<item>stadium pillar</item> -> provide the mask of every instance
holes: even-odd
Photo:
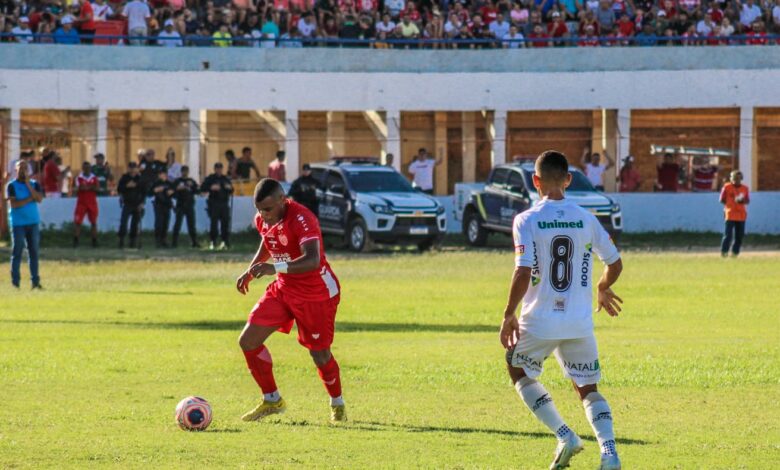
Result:
[[[108,135],[107,137],[108,125],[107,109],[103,108],[97,108],[96,135],[96,152],[101,154],[106,155],[107,151]]]
[[[346,140],[346,132],[345,113],[333,111],[327,113],[327,144],[329,157],[340,156],[345,156]]]
[[[435,144],[433,157],[437,159],[442,158],[442,163],[435,171],[435,176],[434,187],[436,195],[447,195],[449,192],[449,181],[448,177],[449,169],[449,158],[447,136],[447,112],[434,112],[434,138]]]
[[[7,133],[9,142],[8,145],[9,153],[5,161],[9,162],[19,158],[21,151],[21,108],[11,108],[10,113],[10,128],[8,134]],[[6,172],[5,167],[1,171]]]
[[[298,128],[299,130],[298,110],[287,110],[285,113],[285,142],[284,146],[287,160],[286,168],[288,182],[298,178],[300,171],[300,156],[299,137]]]
[[[462,144],[463,148],[462,161],[462,178],[463,182],[470,183],[476,181],[476,172],[477,152],[476,137],[475,112],[462,112]]]
[[[756,147],[754,144],[755,135],[754,122],[754,108],[750,107],[742,107],[740,110],[740,127],[739,150],[738,154],[739,162],[738,161],[739,169],[743,175],[743,179],[753,191],[757,189],[757,184],[758,176],[754,169],[757,165],[754,165]]]
[[[489,126],[488,134],[491,141],[491,166],[495,166],[506,162],[506,136],[507,110],[495,110],[493,113],[493,119]]]
[[[196,109],[189,109],[189,135],[187,144],[185,161],[190,169],[190,177],[200,182],[201,177],[201,116],[205,117],[206,112]]]
[[[622,108],[617,110],[616,123],[616,132],[617,148],[615,157],[616,161],[616,169],[618,176],[622,167],[623,159],[629,155],[630,155],[630,139],[631,117],[631,110],[629,109]]]
[[[393,167],[398,171],[401,172],[401,147],[400,132],[401,118],[399,110],[386,110],[386,119],[387,133],[385,153],[394,155]]]

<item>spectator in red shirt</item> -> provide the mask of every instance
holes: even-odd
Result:
[[[634,157],[630,155],[623,160],[623,164],[620,173],[620,179],[619,192],[634,192],[638,191],[641,184],[641,176],[638,170],[634,166]]]
[[[541,24],[534,25],[532,33],[528,37],[530,41],[530,47],[538,48],[543,47],[549,47],[550,45],[549,38]]]
[[[635,32],[636,32],[635,25],[631,20],[628,14],[622,14],[618,22],[618,25],[620,32],[623,37],[630,37],[634,36]]]
[[[79,15],[74,22],[78,26],[80,35],[82,35],[81,42],[84,44],[92,44],[94,34],[95,36],[96,25],[94,19],[94,14],[92,5],[89,0],[81,0],[81,6],[79,11]]]
[[[707,11],[711,16],[713,22],[717,24],[721,23],[724,17],[724,13],[716,2],[711,2],[710,7]]]
[[[578,42],[578,47],[595,47],[599,46],[599,38],[595,36],[595,29],[593,25],[587,25],[585,28],[585,34]]]
[[[600,31],[599,25],[592,10],[588,10],[582,18],[579,25],[579,35],[584,36],[586,32],[586,28],[589,26],[593,26],[594,32],[593,34],[597,36],[599,35]]]
[[[406,4],[406,8],[400,12],[400,18],[403,19],[408,18],[412,22],[418,23],[421,19],[421,14],[417,9],[414,3],[410,1]]]
[[[61,191],[62,185],[62,180],[63,174],[70,170],[68,166],[64,172],[60,170],[59,166],[63,162],[60,156],[56,155],[48,160],[44,167],[43,171],[44,175],[43,180],[44,193],[47,198],[59,198],[63,195]]]
[[[278,151],[276,155],[276,159],[269,164],[268,169],[268,177],[281,182],[286,182],[286,164],[284,163],[286,156],[284,151]]]
[[[657,166],[657,179],[655,185],[656,190],[662,192],[677,192],[679,188],[679,175],[681,167],[675,159],[674,155],[670,153],[665,153],[663,157],[663,162]]]
[[[497,19],[498,9],[497,9],[493,0],[489,0],[480,10],[480,14],[485,24],[489,25]]]
[[[559,38],[567,38],[569,34],[568,28],[565,23],[564,23],[560,13],[556,11],[552,13],[552,22],[547,24],[547,32],[549,36],[554,39]],[[565,41],[554,41],[553,43],[555,46],[562,47],[568,45]]]
[[[767,37],[766,39],[767,34],[764,27],[764,22],[757,20],[752,24],[751,29],[752,30],[747,33],[748,39],[746,40],[746,44],[751,45],[768,45]]]
[[[693,173],[693,179],[691,183],[691,189],[695,192],[710,192],[716,190],[714,185],[718,172],[718,167],[711,164],[708,157],[698,157],[694,160]]]

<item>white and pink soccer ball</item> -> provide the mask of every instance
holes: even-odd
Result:
[[[176,407],[175,418],[178,425],[181,429],[189,431],[201,431],[206,429],[210,424],[212,420],[212,412],[210,404],[204,399],[196,396],[190,396],[180,401]]]

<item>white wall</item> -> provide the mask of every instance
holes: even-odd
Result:
[[[703,232],[721,232],[723,227],[723,212],[717,193],[699,194],[655,194],[651,193],[625,194],[609,194],[621,204],[624,220],[624,231],[629,233],[680,231]],[[752,194],[748,212],[747,232],[751,233],[780,234],[780,192],[760,192]],[[76,198],[63,199],[45,199],[40,207],[43,226],[57,228],[72,221]],[[251,197],[234,197],[232,225],[234,232],[252,228],[255,210]],[[117,231],[121,214],[118,199],[113,197],[99,198],[100,216],[98,226],[100,231]],[[436,198],[444,204],[448,215],[448,231],[455,234],[461,231],[461,221],[456,219],[455,196]],[[196,216],[198,230],[201,234],[208,230],[209,223],[205,208],[205,199],[197,198]],[[143,223],[144,230],[153,230],[154,224],[153,209],[149,201]]]

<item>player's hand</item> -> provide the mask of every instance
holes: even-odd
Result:
[[[249,284],[254,278],[254,277],[249,271],[245,271],[237,280],[236,285],[238,292],[244,295],[248,292]]]
[[[265,275],[272,275],[276,273],[276,271],[273,264],[265,263],[259,263],[250,267],[249,271],[256,279]]]
[[[597,312],[600,312],[603,307],[610,316],[617,316],[622,311],[621,306],[623,300],[615,294],[610,288],[603,290],[598,290],[598,307]]]
[[[500,330],[500,342],[505,349],[509,349],[515,346],[516,343],[519,336],[519,324],[516,315],[512,315],[508,317],[505,317]]]

